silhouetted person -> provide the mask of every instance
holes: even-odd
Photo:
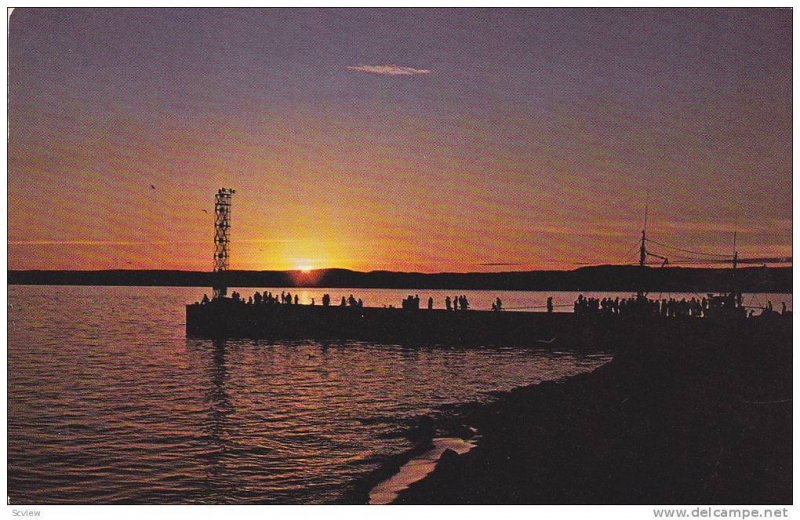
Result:
[[[498,296],[496,299],[495,306],[495,310],[499,312],[500,311],[502,311],[502,301]]]
[[[210,302],[208,297],[205,293],[201,301],[202,304],[207,304]]]
[[[451,311],[452,309],[451,299],[448,295],[445,300],[445,306],[447,311]]]
[[[431,297],[429,297],[428,302],[428,310],[432,310],[433,308],[433,298]],[[785,310],[785,306],[784,304],[784,308]]]
[[[786,315],[787,313],[787,307],[785,302],[782,302],[781,316],[782,315]]]
[[[363,308],[363,303],[362,299],[359,298],[357,302],[357,307],[359,308]]]
[[[553,301],[552,297],[548,297],[547,300],[547,311],[548,313],[552,313],[553,311]]]
[[[322,304],[324,307],[328,307],[330,304],[330,295],[326,293],[326,294],[323,295],[322,300]]]
[[[347,304],[346,300],[344,296],[342,296],[340,306],[345,307]]]
[[[294,297],[294,304],[297,305],[299,304],[299,298],[297,294]]]
[[[315,304],[315,300],[313,297],[311,300],[311,304],[309,305],[314,306]]]

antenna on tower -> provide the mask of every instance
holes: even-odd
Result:
[[[229,246],[231,219],[231,199],[236,190],[224,188],[220,188],[215,196],[215,222],[213,280],[213,300],[227,295],[227,289],[224,278],[224,273],[228,270],[229,264]]]

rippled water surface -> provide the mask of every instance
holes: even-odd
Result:
[[[411,417],[434,412],[444,404],[487,398],[487,392],[570,375],[596,367],[608,358],[604,355],[586,355],[508,348],[474,350],[415,348],[354,342],[341,343],[236,341],[220,343],[185,338],[184,304],[202,297],[202,290],[185,288],[40,287],[9,286],[9,379],[8,410],[9,496],[11,503],[321,503],[335,501],[360,477],[376,468],[379,456],[401,452],[410,446],[399,433]]]

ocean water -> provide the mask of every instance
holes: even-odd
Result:
[[[194,288],[64,287],[10,286],[8,302],[8,497],[11,504],[83,503],[168,504],[177,503],[329,503],[341,498],[359,478],[377,468],[381,456],[399,453],[411,446],[400,433],[416,416],[436,413],[443,405],[490,398],[488,392],[564,377],[593,369],[610,358],[604,352],[590,355],[508,347],[470,350],[404,347],[360,342],[272,342],[247,340],[220,342],[185,338],[184,304],[198,300],[204,291]],[[408,291],[342,290],[328,290],[335,299],[352,293],[370,305],[398,304]],[[505,302],[524,303],[537,298],[519,293],[469,294],[470,301],[490,303],[499,294]],[[301,298],[317,297],[301,291]]]

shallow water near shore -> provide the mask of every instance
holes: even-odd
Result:
[[[12,503],[327,503],[341,500],[357,481],[378,468],[386,457],[407,451],[413,444],[401,434],[420,416],[436,414],[445,405],[490,398],[489,393],[590,371],[610,359],[607,353],[584,354],[506,347],[489,349],[415,348],[359,342],[272,342],[245,340],[220,343],[185,338],[184,304],[199,299],[203,290],[188,288],[52,287],[10,286],[9,290],[8,395],[9,498]],[[517,295],[497,293],[509,303]],[[341,289],[341,294],[357,294],[363,290]]]
[[[402,491],[406,489],[412,484],[422,479],[432,472],[444,452],[449,449],[460,455],[468,452],[475,447],[478,439],[474,438],[465,440],[453,437],[445,437],[432,439],[433,448],[418,456],[414,457],[403,465],[396,474],[376,485],[369,493],[369,504],[378,505],[383,505],[392,503]]]

